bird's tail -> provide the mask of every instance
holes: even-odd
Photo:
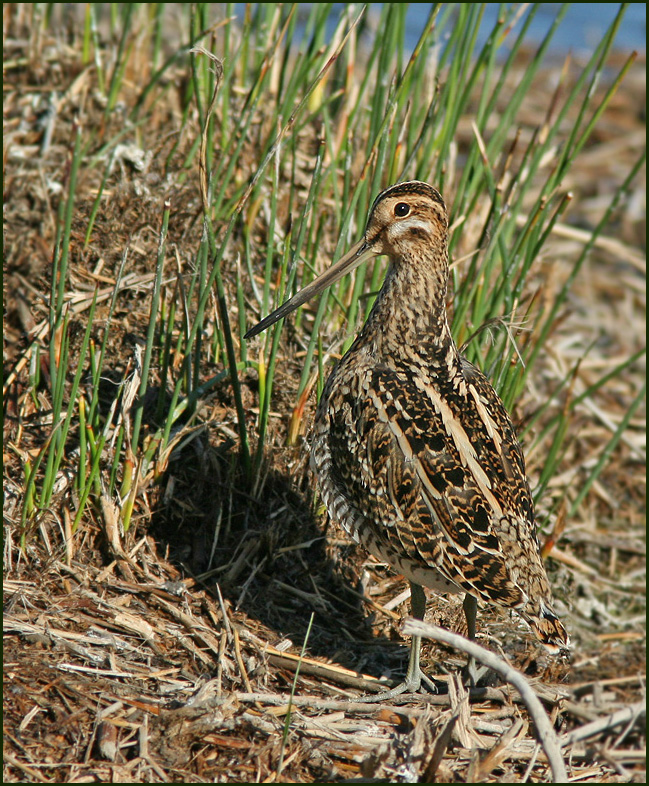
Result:
[[[549,606],[541,600],[533,613],[525,613],[524,616],[536,635],[549,652],[555,654],[567,650],[569,646],[569,636],[563,624]]]

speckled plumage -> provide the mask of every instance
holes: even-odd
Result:
[[[523,455],[508,413],[484,374],[460,355],[449,330],[445,307],[448,271],[446,209],[440,195],[427,184],[416,182],[395,185],[378,196],[371,212],[365,236],[374,245],[380,242],[393,261],[374,308],[361,332],[328,379],[317,410],[311,461],[329,514],[372,553],[418,584],[442,591],[467,592],[482,600],[517,609],[546,646],[565,647],[568,635],[552,610],[551,591],[541,558]],[[392,239],[387,233],[395,224],[393,208],[402,201],[410,207],[409,217],[417,215],[421,224]]]
[[[332,372],[326,384],[316,414],[311,460],[329,514],[371,552],[417,585],[447,592],[464,592],[477,599],[516,609],[544,644],[553,650],[567,646],[568,634],[552,609],[551,591],[541,558],[524,458],[509,415],[486,377],[460,354],[452,338],[446,316],[448,217],[441,194],[424,182],[412,181],[389,187],[374,201],[363,240],[329,271],[254,328],[248,335],[256,334],[368,257],[386,253],[391,261],[381,292],[360,334]],[[419,667],[412,659],[409,674]]]

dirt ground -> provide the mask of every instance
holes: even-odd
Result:
[[[20,528],[25,456],[37,455],[52,427],[47,418],[47,367],[43,367],[40,398],[28,394],[28,364],[21,363],[46,319],[58,200],[65,179],[74,122],[98,128],[95,153],[115,129],[100,127],[106,118],[92,91],[91,72],[78,72],[65,50],[45,49],[42,61],[29,61],[29,42],[11,35],[5,39],[4,128],[4,629],[4,782],[547,782],[550,771],[525,705],[511,686],[497,683],[467,691],[455,677],[465,658],[444,644],[424,643],[424,666],[438,681],[438,694],[404,703],[370,704],[361,699],[381,679],[402,674],[408,650],[399,625],[409,612],[405,580],[373,560],[327,520],[315,497],[303,435],[295,447],[284,446],[300,362],[291,354],[279,363],[273,414],[274,432],[263,489],[246,489],[237,463],[234,406],[226,380],[203,401],[191,440],[173,453],[161,482],[142,489],[133,525],[117,553],[107,533],[109,510],[93,510],[70,539],[71,493],[65,472],[59,478],[52,508],[36,519],[23,544]],[[644,412],[638,409],[584,503],[549,553],[548,572],[572,635],[571,658],[555,659],[542,652],[515,615],[493,608],[479,609],[479,640],[527,676],[555,724],[573,782],[645,782],[645,579]],[[111,174],[89,246],[83,238],[104,167],[89,167],[80,173],[72,236],[70,287],[77,332],[82,333],[89,295],[97,282],[109,291],[125,247],[130,243],[132,276],[119,299],[108,362],[113,381],[125,377],[138,336],[144,335],[162,197],[172,200],[169,248],[195,248],[200,231],[197,169],[186,172],[182,164],[193,139],[176,140],[167,133],[179,120],[172,103],[154,115],[155,125],[147,128],[147,147],[156,152],[143,172],[126,150]],[[556,349],[531,383],[540,394],[571,358],[571,336],[591,330],[595,347],[584,364],[585,380],[638,351],[644,345],[644,169],[584,267],[557,338]],[[645,144],[643,63],[635,65],[603,119],[575,174],[576,208],[561,243],[580,247],[580,229],[591,227]],[[645,376],[638,362],[577,415],[578,434],[563,458],[564,473],[548,491],[547,506],[599,458]],[[427,621],[461,631],[461,600],[430,595]],[[44,119],[50,101],[59,101],[52,137],[44,144]],[[243,404],[252,413],[257,404],[255,376],[248,373]],[[530,477],[538,479],[544,455],[528,455]],[[286,711],[299,661],[292,709]],[[314,395],[306,406],[305,423],[313,412]],[[105,302],[95,315],[99,326],[106,311]]]

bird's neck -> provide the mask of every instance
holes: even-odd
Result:
[[[447,318],[446,301],[448,267],[445,256],[442,258],[392,261],[381,290],[360,336],[361,340],[372,344],[372,349],[377,356],[393,357],[402,354],[406,348],[421,356],[446,354],[450,351],[456,353]]]

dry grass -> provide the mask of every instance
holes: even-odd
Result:
[[[357,549],[316,507],[303,437],[294,448],[285,445],[301,368],[301,355],[286,341],[278,361],[264,480],[255,490],[245,484],[238,461],[235,411],[227,378],[204,399],[186,442],[172,453],[161,480],[141,486],[130,531],[121,537],[109,503],[89,510],[72,537],[69,479],[61,472],[50,509],[37,519],[23,549],[19,527],[25,459],[37,455],[52,428],[47,406],[48,367],[43,354],[39,395],[30,392],[28,349],[36,336],[46,342],[50,273],[60,189],[66,178],[74,122],[96,130],[95,153],[115,132],[96,97],[92,69],[77,70],[78,54],[56,39],[35,42],[14,21],[4,33],[4,375],[7,386],[4,416],[4,782],[522,782],[547,780],[548,768],[516,692],[497,686],[466,692],[452,677],[463,658],[440,645],[426,645],[423,658],[440,683],[440,694],[405,706],[364,704],[361,696],[382,675],[393,675],[405,666],[406,652],[398,625],[409,609],[399,598],[407,583]],[[645,372],[639,361],[576,407],[560,468],[540,501],[541,519],[558,510],[557,545],[548,542],[550,575],[575,644],[571,663],[545,657],[514,616],[495,609],[480,610],[478,637],[531,679],[564,740],[571,780],[586,782],[644,782],[645,567],[644,410],[637,410],[599,478],[567,520],[563,516],[641,387]],[[110,294],[125,247],[129,246],[129,267],[114,316],[107,364],[106,401],[130,369],[137,340],[145,335],[163,198],[171,201],[165,298],[172,298],[177,276],[188,272],[201,232],[198,168],[184,169],[185,156],[201,132],[196,117],[180,120],[183,67],[177,66],[177,85],[150,113],[146,128],[129,136],[109,178],[89,246],[83,240],[102,172],[90,167],[80,172],[72,234],[69,293],[77,335],[82,334],[95,284]],[[543,423],[600,377],[643,347],[645,334],[644,173],[582,269],[554,333],[551,352],[539,362],[515,414],[523,426],[582,357],[570,391],[557,399],[525,441],[532,485],[542,472],[548,444],[541,436]],[[568,263],[644,146],[644,62],[633,68],[571,176],[574,207],[535,271],[540,292],[552,293],[569,269]],[[428,619],[456,630],[462,614],[454,599],[431,597]],[[547,84],[536,84],[525,105],[533,127],[547,104]],[[235,303],[239,238],[235,237],[224,273],[228,297]],[[313,624],[302,660],[286,740],[284,726],[295,669],[312,613]],[[246,371],[241,392],[252,425],[257,404],[256,376]],[[138,73],[125,78],[124,114],[137,98]],[[263,211],[250,217],[255,246],[264,249]],[[466,222],[458,254],[472,251],[472,222]],[[45,145],[45,109],[56,100],[56,117]],[[94,316],[99,336],[108,305],[104,300]],[[139,147],[148,157],[142,169],[133,156]],[[308,425],[315,396],[305,404],[303,420]],[[304,133],[304,158],[311,156],[311,136]],[[257,152],[251,140],[249,173],[254,171]],[[322,246],[333,250],[337,238],[325,236]],[[307,175],[296,199],[306,199]],[[151,389],[160,383],[153,368]]]

